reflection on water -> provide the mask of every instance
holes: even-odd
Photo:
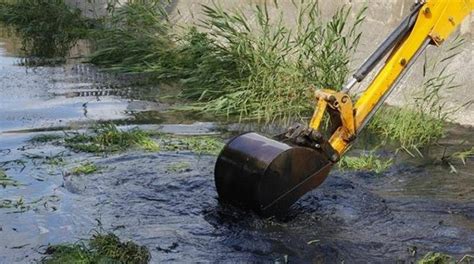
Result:
[[[386,195],[402,195],[406,197],[413,196],[423,196],[431,199],[451,201],[470,202],[474,202],[474,176],[473,159],[472,155],[466,159],[466,165],[460,158],[452,157],[447,161],[443,161],[443,157],[468,150],[474,146],[474,128],[469,128],[456,125],[451,125],[450,130],[447,137],[440,141],[439,145],[433,146],[426,152],[424,157],[413,158],[406,154],[403,159],[410,165],[415,166],[412,171],[407,171],[401,170],[398,175],[393,175],[406,179],[402,180],[394,181],[390,188],[379,190]],[[472,212],[474,215],[474,207]]]
[[[60,127],[69,127],[78,124],[107,120],[133,120],[141,111],[150,111],[163,110],[165,106],[154,102],[141,100],[146,94],[139,92],[146,88],[140,88],[134,85],[145,78],[117,76],[100,72],[91,65],[77,64],[73,61],[59,67],[24,67],[18,65],[19,58],[11,54],[6,48],[15,46],[0,39],[0,96],[0,134],[8,131]]]
[[[0,24],[0,44],[3,49],[3,53],[4,53],[17,56],[21,55],[21,39],[15,34],[13,30],[3,26]]]

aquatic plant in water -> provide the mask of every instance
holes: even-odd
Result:
[[[455,263],[452,257],[446,254],[441,253],[437,252],[428,252],[424,257],[419,260],[418,260],[417,264],[448,264]]]
[[[136,147],[151,151],[158,151],[160,148],[158,144],[152,140],[146,132],[138,129],[132,129],[128,131],[122,131],[112,124],[103,124],[95,126],[90,134],[77,134],[66,137],[65,140],[66,146],[76,151],[89,152],[94,153],[123,151],[132,147]]]
[[[93,235],[89,240],[81,241],[71,244],[50,245],[46,250],[47,256],[41,260],[41,263],[47,264],[78,263],[86,264],[107,263],[138,264],[144,264],[150,262],[151,256],[148,250],[145,246],[140,246],[131,241],[123,242],[113,233],[102,234],[98,233]]]
[[[173,163],[167,166],[167,171],[175,173],[181,173],[187,171],[191,169],[191,164],[187,162],[175,162],[177,163]]]
[[[56,195],[47,195],[49,196],[44,196],[32,201],[25,201],[23,197],[19,197],[14,199],[0,199],[0,209],[10,209],[10,213],[21,213],[26,212],[30,210],[39,210],[44,209],[54,211],[58,210],[55,204],[61,199]]]
[[[366,153],[368,154],[363,154],[359,156],[343,156],[337,165],[343,170],[369,171],[377,173],[381,173],[387,170],[392,164],[392,159],[384,159],[379,157],[373,153]]]
[[[98,171],[99,169],[99,167],[95,164],[91,162],[85,162],[76,167],[72,168],[70,174],[74,175],[78,175],[85,174],[85,175],[94,173]]]
[[[3,186],[1,187],[5,188],[8,186],[18,186],[21,184],[15,180],[11,179],[6,173],[6,171],[2,168],[0,166],[0,186]]]
[[[69,135],[65,139],[65,145],[75,151],[95,153],[124,151],[133,148],[143,149],[147,151],[190,151],[199,154],[206,154],[217,155],[223,146],[223,142],[215,137],[205,136],[183,136],[160,133],[147,132],[136,128],[131,129],[127,131],[121,130],[113,124],[102,124],[93,127],[88,133],[76,134]]]
[[[224,146],[224,143],[216,137],[204,136],[184,136],[165,134],[163,134],[158,137],[158,141],[163,151],[190,151],[194,153],[199,154],[218,155]]]
[[[451,157],[458,158],[456,159],[460,159],[465,166],[468,159],[473,159],[474,157],[474,147],[470,147],[472,148],[461,151],[456,152],[451,155]]]

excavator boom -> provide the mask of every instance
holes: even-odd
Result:
[[[402,25],[408,28],[412,26],[411,30],[396,36],[400,39],[391,52],[385,64],[362,95],[360,97],[354,105],[354,125],[356,129],[356,134],[364,128],[378,109],[388,97],[393,89],[403,77],[407,71],[429,44],[440,45],[452,34],[465,18],[474,9],[474,0],[431,0],[423,2],[418,2],[412,7],[412,12]],[[342,93],[347,94],[355,83],[363,80],[369,71],[375,67],[373,61],[379,58],[371,56],[344,88]],[[332,136],[330,140],[331,145],[341,154],[345,152],[350,145],[350,141],[344,140],[346,131],[340,131]]]
[[[314,113],[308,126],[297,125],[288,129],[287,133],[280,135],[274,140],[255,133],[246,133],[230,140],[221,152],[217,160],[215,170],[215,183],[220,200],[251,209],[263,215],[284,214],[288,208],[304,194],[320,185],[327,177],[331,168],[350,147],[353,142],[420,54],[431,44],[439,46],[452,34],[463,20],[474,9],[474,0],[428,0],[415,2],[410,13],[367,60],[340,91],[333,89],[321,89],[315,91],[316,104]],[[356,102],[352,102],[349,92],[353,86],[364,79],[386,56],[387,58],[373,80]],[[328,137],[319,130],[326,112],[330,118],[331,127]]]

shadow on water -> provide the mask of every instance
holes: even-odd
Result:
[[[0,263],[28,262],[39,259],[46,245],[74,241],[88,236],[100,221],[104,228],[149,247],[155,263],[171,261],[184,263],[199,262],[243,262],[342,263],[363,263],[410,262],[420,258],[426,251],[442,251],[458,258],[474,252],[474,180],[472,159],[467,161],[467,165],[455,164],[458,173],[451,173],[449,166],[433,165],[432,161],[401,156],[390,170],[380,175],[364,172],[345,172],[334,170],[322,186],[304,196],[283,219],[262,219],[250,213],[218,202],[213,180],[213,170],[216,157],[185,152],[168,152],[150,153],[131,150],[124,153],[102,156],[72,152],[56,142],[27,142],[35,134],[30,131],[74,127],[86,123],[109,120],[121,121],[125,124],[138,123],[191,123],[194,116],[162,114],[169,106],[148,98],[141,100],[147,92],[137,96],[133,79],[101,73],[89,65],[71,63],[58,67],[25,68],[17,65],[18,59],[8,51],[14,45],[2,39],[0,46],[0,114],[0,164],[8,177],[18,182],[19,186],[0,188]],[[433,156],[439,157],[446,147],[451,151],[460,150],[460,139],[470,145],[474,142],[472,129],[454,127],[442,145],[432,150]],[[191,126],[173,125],[160,127],[163,131],[191,134],[215,133],[216,125],[199,123]],[[94,162],[100,168],[98,172],[88,175],[68,175],[68,170],[86,161]]]

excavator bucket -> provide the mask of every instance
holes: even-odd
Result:
[[[333,164],[327,157],[317,150],[308,147],[304,147],[283,143],[252,132],[243,134],[230,140],[221,152],[217,160],[215,170],[215,182],[219,199],[241,207],[249,208],[264,216],[278,215],[286,212],[288,208],[304,194],[320,185],[326,178]]]

